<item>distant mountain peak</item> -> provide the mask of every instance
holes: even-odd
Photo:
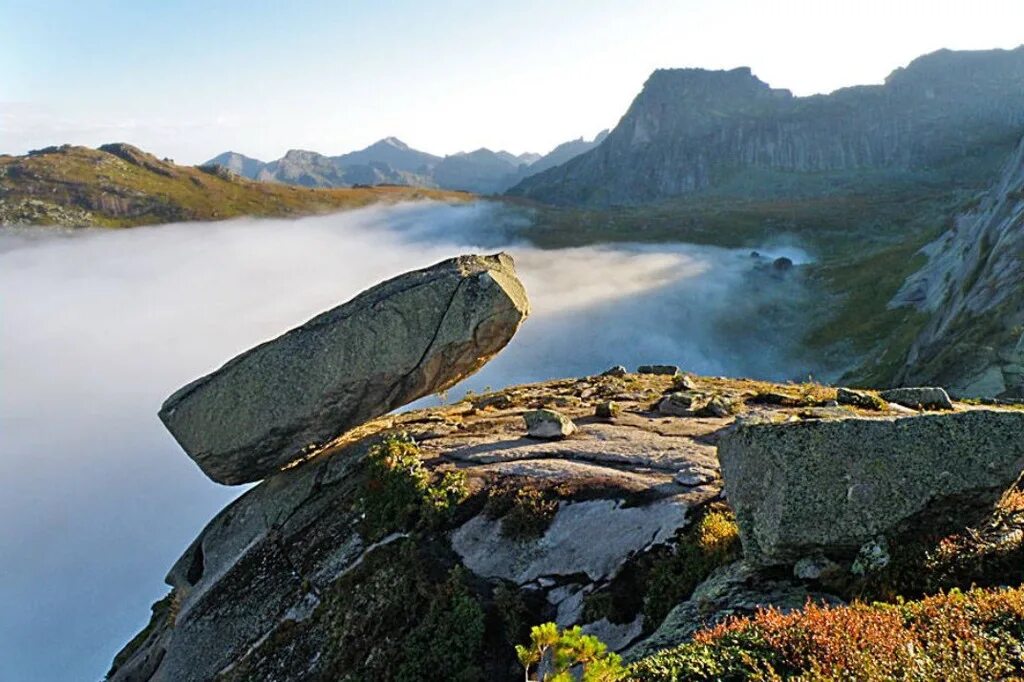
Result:
[[[397,138],[392,136],[388,136],[379,141],[376,145],[386,145],[401,150],[409,150],[410,148],[408,145]]]
[[[389,136],[377,141],[365,148],[332,158],[337,165],[345,167],[375,163],[381,163],[386,164],[396,171],[420,174],[440,161],[440,157],[414,149],[394,136]]]
[[[286,159],[297,159],[306,158],[321,157],[322,155],[317,152],[309,150],[299,149],[288,149],[283,158]]]
[[[267,165],[265,162],[234,151],[227,151],[209,160],[203,165],[208,166],[216,165],[224,167],[244,177],[251,179],[256,179],[260,173]]]

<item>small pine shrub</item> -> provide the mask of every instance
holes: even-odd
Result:
[[[536,682],[574,682],[578,679],[582,682],[615,682],[624,678],[626,673],[619,655],[607,651],[606,645],[594,636],[583,634],[581,628],[577,626],[560,631],[555,623],[550,622],[532,627],[529,646],[517,645],[516,651],[519,662],[524,668],[526,681],[531,680],[531,671],[537,668],[545,670]],[[580,665],[580,673],[578,677],[569,670]]]
[[[448,471],[438,476],[430,472],[422,463],[419,449],[414,440],[405,434],[386,436],[370,448],[366,458],[367,479],[361,501],[364,513],[363,532],[369,539],[376,540],[392,532],[412,529],[418,526],[430,527],[444,521],[455,507],[469,495],[465,475],[458,471]]]

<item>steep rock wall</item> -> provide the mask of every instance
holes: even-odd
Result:
[[[745,68],[723,71],[676,69],[655,71],[616,128],[599,147],[555,168],[525,180],[508,193],[550,203],[605,205],[641,203],[728,185],[739,172],[752,169],[782,173],[851,173],[882,169],[906,171],[957,165],[958,175],[975,170],[971,162],[991,145],[1004,145],[1024,127],[1024,47],[1009,51],[967,52],[942,51],[927,55],[890,75],[884,85],[847,88],[824,96],[795,97],[787,90],[772,89]]]
[[[929,263],[908,279],[893,301],[894,306],[911,305],[932,315],[911,347],[897,381],[906,384],[937,383],[946,385],[956,394],[969,397],[1024,397],[1024,255],[1024,144],[1023,140],[1006,165],[1000,179],[974,210],[958,217],[953,228],[925,248]]]

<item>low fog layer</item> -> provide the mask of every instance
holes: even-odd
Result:
[[[5,472],[0,481],[0,680],[79,680],[101,678],[115,653],[147,620],[149,604],[164,595],[163,574],[209,518],[242,489],[220,487],[206,480],[161,426],[155,415],[162,399],[182,384],[213,369],[237,353],[278,334],[387,277],[463,252],[510,250],[530,294],[535,312],[503,354],[449,395],[526,381],[599,372],[611,364],[674,363],[700,373],[792,378],[811,369],[791,360],[802,293],[797,276],[781,277],[748,253],[682,245],[596,247],[543,251],[509,240],[522,219],[488,203],[459,207],[417,203],[293,221],[239,221],[216,224],[185,224],[117,231],[0,230],[0,458]],[[803,257],[797,250],[761,249],[763,256]]]

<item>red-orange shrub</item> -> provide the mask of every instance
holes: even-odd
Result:
[[[631,670],[634,680],[766,679],[817,680],[998,680],[1018,679],[1024,672],[1024,588],[989,590],[952,591],[894,605],[854,603],[848,606],[824,606],[809,602],[804,609],[787,613],[768,608],[748,617],[735,618],[698,633],[693,642],[660,653],[635,665]]]

